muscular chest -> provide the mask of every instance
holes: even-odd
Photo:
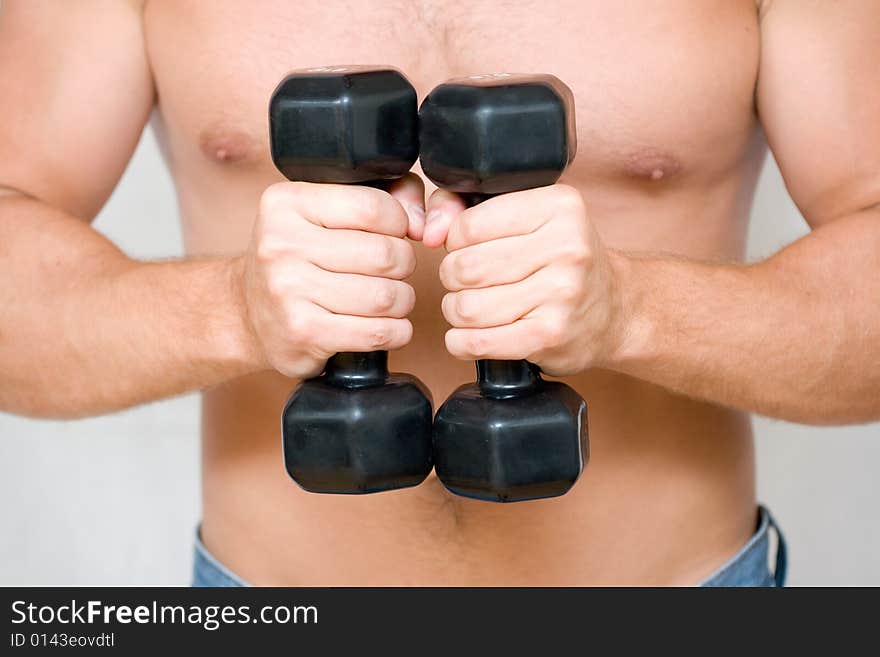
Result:
[[[253,2],[177,0],[149,0],[144,15],[147,44],[172,163],[178,170],[206,167],[229,172],[253,171],[272,175],[267,146],[267,100],[277,82],[289,69],[342,63],[393,64],[406,72],[422,96],[448,77],[495,71],[552,72],[575,91],[579,153],[570,177],[631,179],[646,184],[667,184],[693,176],[722,175],[742,154],[754,125],[753,94],[758,58],[758,30],[754,0],[650,0],[622,3],[599,0],[477,0],[442,2],[438,0],[314,0]]]

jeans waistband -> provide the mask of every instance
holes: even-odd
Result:
[[[699,586],[706,587],[767,586],[784,587],[787,568],[787,545],[784,537],[772,515],[766,507],[759,506],[759,514],[758,527],[755,533],[743,547],[727,562],[702,582]],[[775,566],[771,573],[769,563],[770,541],[771,532],[776,534],[776,543]]]
[[[760,505],[758,526],[756,532],[742,548],[727,562],[702,582],[699,586],[708,587],[757,586],[783,586],[786,578],[787,562],[787,547],[784,537],[772,515],[765,507]],[[209,552],[200,539],[200,532],[197,528],[195,539],[193,574],[192,585],[196,587],[240,587],[249,586],[243,579],[231,571]],[[769,566],[770,534],[775,531],[777,539],[775,566],[771,574]]]
[[[194,550],[192,587],[245,587],[249,585],[237,575],[230,570],[208,551],[200,539],[200,526],[196,531]]]

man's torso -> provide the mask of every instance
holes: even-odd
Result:
[[[690,258],[736,260],[743,255],[750,201],[765,150],[753,107],[760,38],[754,0],[731,0],[612,3],[600,1],[341,2],[312,0],[253,3],[148,0],[143,14],[146,43],[159,97],[155,127],[176,182],[188,254],[237,253],[246,248],[261,191],[280,178],[268,156],[267,102],[274,87],[288,70],[330,64],[388,64],[404,70],[421,97],[446,78],[496,71],[553,73],[573,88],[577,110],[578,157],[561,181],[578,187],[604,241],[612,248],[676,253]],[[272,373],[250,376],[205,393],[203,417],[203,537],[209,549],[246,580],[259,584],[518,584],[688,583],[697,581],[731,556],[755,529],[754,468],[749,421],[739,413],[672,395],[660,388],[608,371],[591,371],[566,380],[586,398],[590,408],[591,461],[577,486],[565,497],[523,504],[495,505],[452,497],[433,476],[419,488],[368,496],[318,496],[303,492],[286,477],[281,459],[278,415],[294,382]],[[456,361],[445,351],[437,267],[443,254],[416,246],[420,264],[412,279],[417,295],[412,344],[391,356],[394,369],[415,373],[431,388],[436,404],[473,375],[473,364]]]

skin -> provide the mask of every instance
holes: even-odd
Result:
[[[5,0],[0,11],[0,241],[0,409],[37,417],[70,418],[98,414],[195,389],[203,389],[203,539],[214,555],[249,582],[259,584],[688,584],[700,581],[734,554],[755,529],[754,464],[748,411],[811,424],[864,422],[880,416],[880,95],[875,62],[880,61],[880,7],[870,0],[820,2],[809,0],[608,3],[604,2],[498,3],[234,3]],[[278,448],[278,414],[297,379],[317,373],[335,350],[391,348],[393,368],[419,375],[439,402],[473,374],[470,358],[529,358],[575,387],[589,402],[592,460],[580,482],[563,498],[513,505],[493,505],[452,497],[433,477],[415,489],[354,498],[305,494],[286,478]],[[558,185],[495,198],[468,210],[453,195],[432,193],[424,213],[421,182],[413,175],[387,194],[378,190],[283,182],[269,161],[265,103],[286,70],[337,63],[386,63],[405,70],[421,96],[447,78],[498,70],[554,73],[574,89],[580,154]],[[150,116],[177,186],[187,258],[154,264],[130,259],[88,225],[115,186]],[[760,263],[742,264],[752,194],[767,141],[811,233]]]

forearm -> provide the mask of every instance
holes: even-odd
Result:
[[[762,263],[746,266],[705,264],[663,257],[635,257],[617,253],[612,255],[620,292],[621,338],[608,367],[647,380],[692,397],[797,422],[827,424],[858,422],[880,419],[880,212],[875,208],[840,219],[813,232]]]
[[[0,197],[0,275],[4,282],[0,295],[0,410],[42,417],[75,417],[102,413],[196,389],[208,387],[259,368],[261,359],[249,334],[240,291],[239,260],[218,258],[178,262],[144,263],[131,260],[85,223],[33,199],[17,196]]]

